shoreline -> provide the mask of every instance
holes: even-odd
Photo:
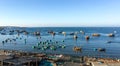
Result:
[[[106,58],[98,58],[94,57],[80,56],[75,56],[60,54],[52,54],[38,53],[27,52],[12,50],[0,50],[0,54],[2,54],[0,56],[9,56],[14,57],[9,59],[11,60],[12,59],[13,60],[17,58],[25,58],[23,59],[27,58],[31,58],[33,60],[37,59],[40,60],[41,59],[42,60],[46,60],[50,61],[53,65],[53,66],[62,65],[60,66],[64,65],[62,66],[68,66],[70,64],[74,66],[79,65],[77,64],[81,64],[83,66],[85,65],[92,66],[92,64],[101,64],[99,63],[103,64],[107,64],[111,63],[114,64],[118,64],[119,63],[120,65],[120,59],[116,59]],[[32,61],[28,61],[30,62],[34,64],[36,63]],[[37,64],[40,62],[39,60]],[[7,59],[8,61],[10,60],[8,59]],[[27,61],[26,64],[28,63]]]
[[[120,58],[116,57],[110,57],[104,56],[98,55],[100,56],[90,55],[81,55],[71,54],[59,53],[46,52],[42,51],[44,52],[37,52],[31,51],[33,52],[29,51],[19,50],[7,49],[0,49],[0,50],[11,51],[19,52],[24,53],[36,54],[40,54],[53,55],[60,55],[61,54],[67,56],[80,57],[86,57],[99,58],[105,58],[116,59],[120,59]],[[77,53],[77,52],[76,51],[76,53]]]

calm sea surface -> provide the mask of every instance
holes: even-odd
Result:
[[[1,31],[1,33],[4,32],[9,33],[9,30],[16,30],[14,29],[25,30],[27,31],[31,34],[26,35],[22,34],[21,33],[19,37],[16,33],[12,35],[6,34],[8,35],[1,35],[0,33],[0,49],[1,49],[18,50],[30,52],[34,52],[43,53],[41,52],[48,53],[61,54],[65,54],[81,56],[85,56],[102,57],[119,58],[120,58],[120,28],[118,27],[39,27],[41,28],[33,27],[35,28],[30,27],[32,28],[5,28],[5,29]],[[58,41],[58,44],[56,45],[66,45],[66,48],[59,48],[54,51],[49,49],[45,50],[37,49],[33,49],[32,46],[37,46],[37,43],[41,41],[45,41],[47,40]],[[17,37],[19,38],[15,41],[14,42],[10,42],[2,44],[2,41],[6,40],[7,38],[14,39],[16,38]],[[74,52],[73,49],[74,46],[82,47],[82,51],[80,52]],[[41,34],[41,38],[35,37],[37,36],[32,35],[33,31],[34,33],[35,31],[39,31]],[[94,51],[94,48],[104,48],[107,50],[104,52]],[[78,35],[77,33],[78,39],[76,40],[73,39],[73,35],[68,35],[73,32],[78,33]],[[54,37],[47,32],[49,31],[53,31],[57,34]],[[93,37],[92,34],[94,33],[98,33],[101,35],[98,37]],[[115,35],[115,37],[108,37],[109,32],[110,33],[114,33]],[[90,36],[90,40],[88,41],[85,40],[85,36]],[[65,35],[58,33],[60,32],[62,31],[66,32],[66,36],[63,36]],[[80,33],[81,30],[85,32],[85,34],[84,35]],[[112,43],[107,43],[107,41],[112,41]],[[26,38],[26,42],[25,44],[25,40]],[[64,41],[64,42],[61,41],[65,40]],[[5,30],[7,31],[4,31]],[[19,39],[20,38],[22,39]]]

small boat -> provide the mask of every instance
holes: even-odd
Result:
[[[30,33],[28,32],[24,32],[25,35],[28,35]]]
[[[79,32],[74,32],[75,35],[79,34]]]
[[[93,48],[94,52],[95,51],[99,50],[97,48]]]
[[[53,31],[51,30],[49,30],[48,33],[53,33]]]
[[[112,41],[107,41],[107,43],[112,43]]]
[[[114,37],[116,36],[112,33],[108,34],[109,37]]]
[[[91,35],[94,36],[99,37],[101,35],[97,33],[95,33]]]
[[[50,48],[51,50],[55,50],[58,49],[54,46],[51,46]]]
[[[13,33],[9,33],[9,35],[13,35]]]
[[[73,50],[76,51],[81,51],[83,49],[80,47],[75,46],[74,48],[73,46]]]
[[[66,46],[64,45],[62,46],[60,47],[62,48],[66,48]]]
[[[6,41],[2,41],[2,44],[6,43],[4,42]]]
[[[80,32],[81,34],[85,34],[85,32],[81,30]]]
[[[56,33],[54,32],[50,34],[54,35],[52,36],[55,36]]]
[[[68,34],[70,35],[74,35],[73,31],[72,33]]]
[[[34,35],[39,36],[40,36],[40,32],[34,32]]]
[[[91,38],[88,36],[86,36],[85,39],[88,40]]]
[[[62,33],[65,37],[66,33],[66,32],[62,32]]]
[[[105,48],[98,48],[98,51],[103,52],[107,51],[106,50]]]
[[[73,38],[76,39],[79,37],[76,35],[74,35]]]
[[[1,35],[6,35],[6,33],[1,33]]]
[[[60,34],[62,34],[63,31],[59,31],[61,32],[57,32]]]

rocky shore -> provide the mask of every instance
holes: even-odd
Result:
[[[0,50],[0,66],[39,66],[39,63],[43,60],[47,60],[51,62],[53,66],[120,66],[120,60],[118,59],[102,58],[89,57],[83,56],[82,57],[78,56],[63,55],[61,54],[51,54],[37,53],[33,53],[20,51],[10,50]]]

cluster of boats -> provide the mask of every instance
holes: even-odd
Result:
[[[62,44],[64,43],[64,39],[63,41],[58,41],[46,40],[47,41],[42,41],[38,42],[36,46],[32,46],[33,49],[46,50],[50,49],[51,50],[57,50],[58,48],[62,48],[62,49],[66,48],[66,45]]]
[[[16,41],[19,39],[20,40],[24,39],[24,43],[26,43],[26,39],[21,37],[17,37],[13,38],[8,38],[2,41],[2,44],[9,43],[18,43]]]
[[[2,40],[2,44],[10,42],[13,42],[14,41],[15,43],[16,39],[12,39],[9,38],[5,39],[3,42]]]

